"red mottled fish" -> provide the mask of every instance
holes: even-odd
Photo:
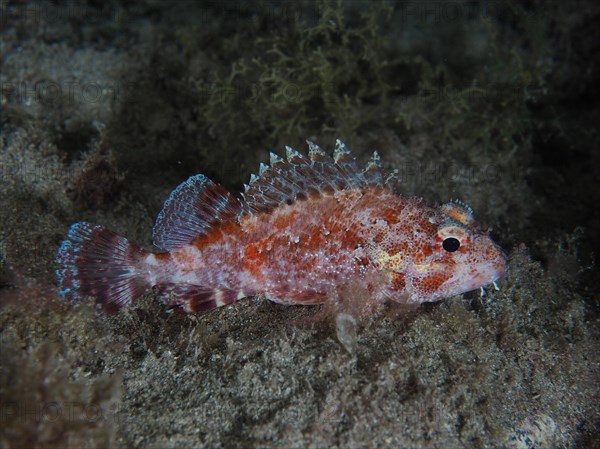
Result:
[[[134,301],[150,288],[168,305],[189,312],[201,312],[259,294],[274,302],[286,304],[318,304],[338,297],[354,285],[363,285],[367,296],[364,301],[390,299],[404,303],[419,303],[433,301],[493,284],[505,272],[506,256],[488,235],[475,227],[472,210],[461,202],[453,202],[437,207],[428,206],[421,198],[400,196],[387,188],[376,152],[364,170],[357,169],[354,157],[339,139],[332,158],[310,141],[308,158],[287,146],[287,161],[271,154],[270,166],[261,164],[259,175],[252,175],[241,199],[237,199],[223,188],[202,175],[193,176],[176,188],[167,200],[153,230],[153,244],[164,252],[154,253],[143,250],[123,237],[97,225],[83,222],[73,224],[58,252],[57,261],[62,267],[56,271],[61,295],[72,301],[93,296],[104,311],[113,311]]]

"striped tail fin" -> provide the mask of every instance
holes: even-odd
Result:
[[[60,295],[71,301],[77,301],[87,297],[95,297],[102,310],[109,313],[113,312],[139,298],[150,285],[138,269],[140,257],[144,254],[143,250],[131,243],[127,239],[97,225],[84,222],[72,224],[67,235],[67,239],[63,241],[57,255],[56,262],[62,266],[56,272],[58,280]]]

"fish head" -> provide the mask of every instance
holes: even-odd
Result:
[[[409,206],[409,214],[405,211],[396,228],[389,230],[394,236],[390,239],[393,243],[386,248],[379,248],[377,258],[380,267],[387,271],[391,280],[391,288],[403,302],[415,303],[432,302],[487,286],[493,283],[505,273],[507,260],[505,253],[490,237],[488,232],[482,232],[475,226],[472,210],[463,203],[455,201],[444,205],[439,208],[429,208],[419,204]]]

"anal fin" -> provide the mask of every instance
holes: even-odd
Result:
[[[208,311],[218,307],[230,304],[247,296],[243,291],[230,289],[212,288],[198,285],[184,284],[164,283],[153,286],[153,292],[162,298],[163,303],[174,308],[179,308],[183,311],[189,313],[200,313]]]

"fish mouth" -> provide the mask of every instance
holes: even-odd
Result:
[[[472,286],[471,290],[475,290],[481,288],[487,289],[485,288],[492,286],[496,289],[498,289],[497,284],[497,280],[505,274],[506,268],[506,263],[502,263],[498,264],[491,264],[481,269],[476,277],[472,280],[471,284]]]
[[[490,287],[495,289],[499,289],[496,282],[506,271],[506,262],[502,259],[493,263],[486,264],[479,267],[474,272],[467,273],[463,272],[452,278],[444,285],[451,294],[461,294],[480,289],[486,289]]]
[[[474,291],[480,288],[482,296],[487,290],[492,289],[498,291],[500,290],[499,285],[498,287],[497,280],[501,277],[499,276],[480,284],[482,285],[473,289],[470,291]]]
[[[476,272],[477,273],[473,281],[474,284],[478,284],[472,289],[483,288],[492,285],[497,289],[496,281],[505,274],[507,267],[507,257],[502,249],[491,241],[495,253],[491,260],[477,267]]]

